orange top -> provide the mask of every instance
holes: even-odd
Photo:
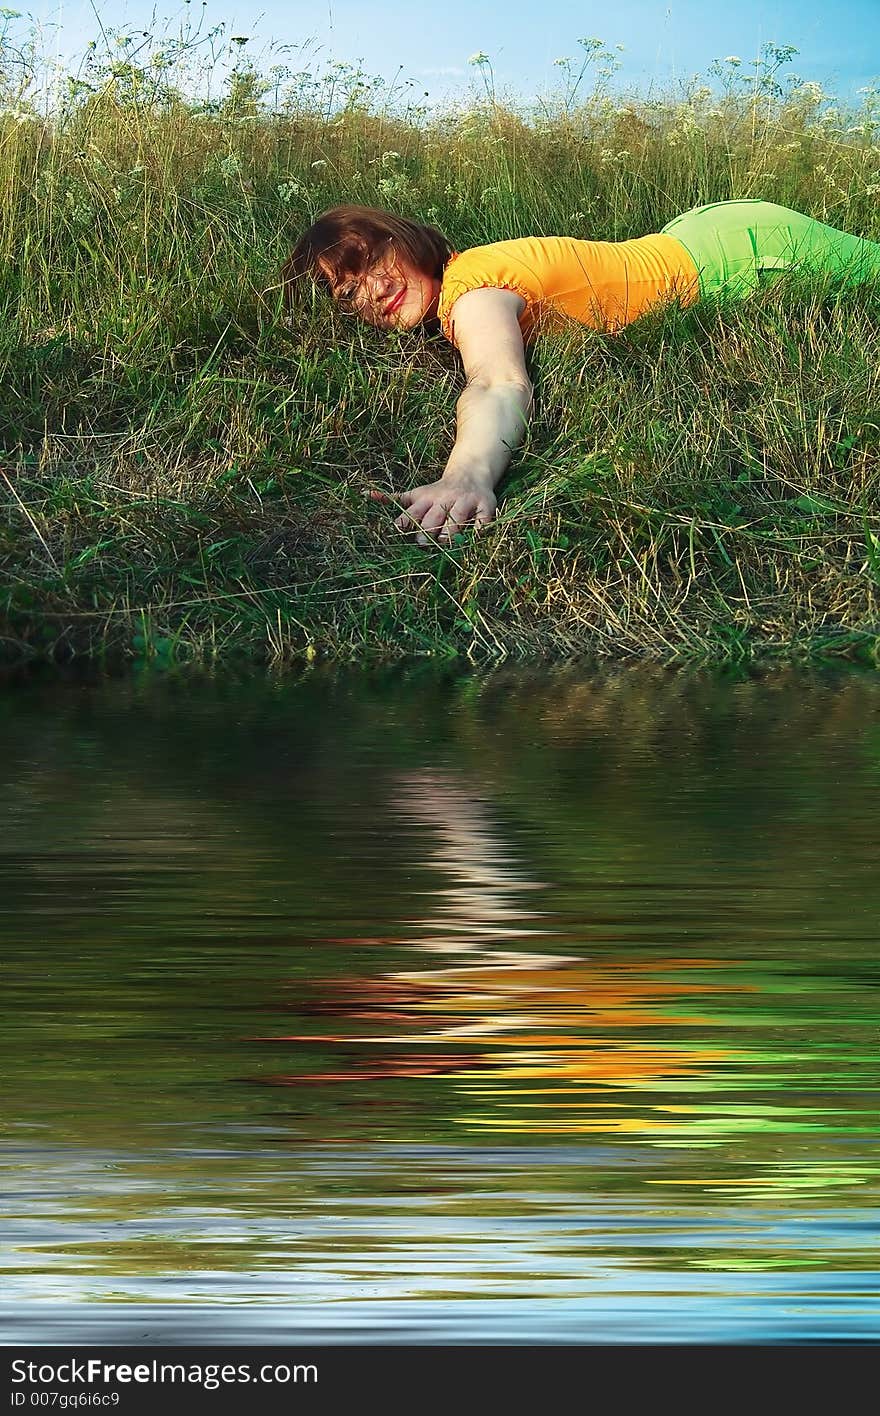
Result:
[[[620,242],[596,242],[564,237],[532,237],[498,242],[453,254],[444,270],[437,314],[446,338],[455,344],[452,314],[455,301],[466,291],[486,287],[514,290],[526,303],[519,320],[524,337],[529,336],[540,317],[564,315],[595,328],[616,331],[660,302],[679,294],[687,305],[699,298],[699,272],[686,248],[674,238],[660,233]]]

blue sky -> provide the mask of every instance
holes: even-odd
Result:
[[[795,45],[800,52],[785,70],[822,83],[826,90],[850,98],[859,87],[880,81],[880,0],[715,0],[574,0],[534,0],[528,7],[517,0],[436,0],[406,4],[401,0],[267,0],[263,7],[238,0],[199,0],[155,5],[144,0],[94,0],[104,27],[178,31],[181,21],[196,24],[204,8],[203,30],[223,22],[224,37],[249,36],[247,53],[268,65],[293,59],[295,67],[304,67],[295,54],[278,53],[277,47],[311,41],[304,52],[309,65],[318,66],[326,59],[362,60],[366,71],[391,80],[398,71],[435,99],[464,90],[480,76],[467,59],[480,50],[491,58],[498,87],[511,89],[526,97],[559,82],[558,58],[579,55],[577,38],[597,36],[611,49],[623,45],[615,86],[657,91],[693,74],[704,74],[712,60],[736,54],[746,66],[766,42]],[[89,0],[37,1],[26,12],[49,27],[61,20],[58,48],[65,57],[76,53],[101,31]]]

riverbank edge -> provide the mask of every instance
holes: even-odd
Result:
[[[572,479],[531,477],[525,468],[503,498],[498,520],[480,538],[466,531],[450,546],[419,547],[392,529],[396,506],[371,503],[359,478],[337,483],[329,497],[325,473],[302,474],[293,490],[280,476],[270,488],[245,475],[182,500],[108,484],[96,475],[74,479],[20,471],[16,482],[5,475],[6,522],[0,607],[0,662],[66,663],[78,659],[117,663],[294,665],[317,662],[366,664],[411,658],[463,659],[472,663],[590,658],[712,664],[753,661],[800,663],[838,659],[880,667],[880,547],[860,508],[804,495],[751,516],[740,486],[717,486],[712,514],[696,515],[692,503],[652,504],[602,484],[601,468]]]

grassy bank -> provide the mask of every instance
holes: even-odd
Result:
[[[577,327],[541,340],[531,357],[538,403],[528,442],[501,487],[501,517],[483,537],[424,551],[391,530],[394,511],[367,499],[371,486],[393,493],[438,474],[451,444],[461,369],[441,338],[379,334],[320,305],[287,317],[276,275],[296,235],[321,209],[347,198],[436,222],[458,247],[533,232],[617,240],[655,230],[692,204],[738,196],[780,201],[850,231],[880,240],[880,117],[875,93],[847,112],[812,85],[784,78],[791,53],[768,48],[750,73],[721,64],[707,82],[650,102],[609,92],[607,53],[585,45],[558,93],[527,111],[495,96],[489,66],[476,66],[484,91],[465,109],[427,110],[347,69],[263,75],[240,59],[216,98],[194,96],[179,79],[199,47],[192,35],[154,58],[111,36],[45,113],[6,45],[0,135],[0,648],[7,658],[103,653],[161,660],[243,657],[266,661],[437,653],[482,658],[583,653],[705,659],[845,655],[880,662],[880,288],[847,292],[791,278],[732,308],[666,309],[612,337]]]

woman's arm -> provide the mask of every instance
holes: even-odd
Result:
[[[462,526],[472,523],[478,529],[493,519],[497,506],[494,489],[506,469],[512,453],[523,439],[532,403],[532,387],[525,364],[522,336],[517,319],[525,305],[520,295],[504,289],[487,288],[466,292],[454,304],[454,332],[468,382],[457,403],[457,429],[455,443],[440,480],[404,492],[399,501],[408,510],[394,522],[398,529],[416,533],[419,544],[427,544],[431,536],[448,541]]]

